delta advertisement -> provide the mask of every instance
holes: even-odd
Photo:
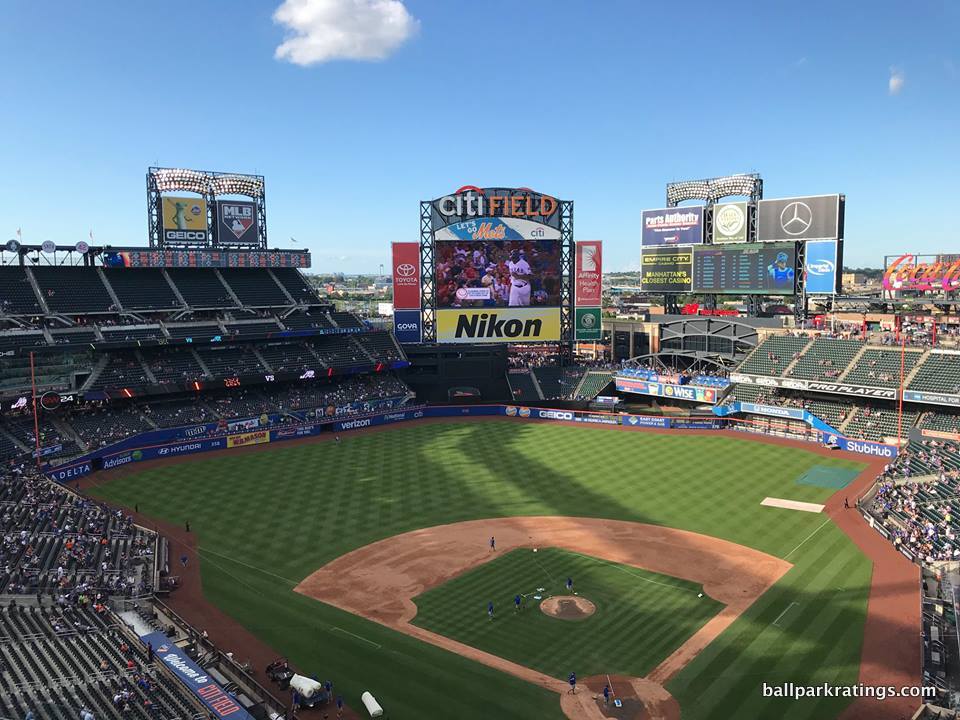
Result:
[[[256,203],[247,201],[218,200],[216,204],[217,208],[216,236],[219,245],[259,245],[257,207]]]
[[[712,239],[714,244],[729,243],[740,243],[748,241],[748,202],[733,202],[715,205],[713,213],[713,235]]]
[[[152,632],[140,637],[145,646],[149,643],[153,648],[156,657],[173,673],[183,686],[193,693],[214,716],[220,720],[228,718],[232,720],[253,720],[252,716],[229,694],[183,651],[174,644],[163,632]]]
[[[615,380],[616,389],[620,392],[634,393],[710,404],[714,404],[720,399],[720,394],[717,389],[696,386],[659,383],[633,378],[617,376]]]
[[[836,270],[841,263],[838,257],[838,242],[834,240],[810,241],[806,243],[804,266],[805,289],[808,294],[836,294],[840,290],[839,285],[840,275]]]
[[[642,228],[641,243],[643,247],[699,244],[703,242],[703,206],[690,206],[642,211]]]
[[[438,309],[436,313],[436,340],[440,343],[494,343],[517,342],[556,342],[560,340],[560,308],[511,307],[482,310]]]
[[[206,200],[199,198],[172,196],[161,196],[160,201],[160,207],[159,211],[164,241],[175,243],[192,242],[206,242],[208,238],[208,221]]]
[[[420,263],[419,244],[408,242],[393,242],[392,247],[393,273],[393,301],[394,309],[420,309],[421,305],[420,290]]]
[[[600,306],[602,301],[602,241],[577,241],[576,246],[576,262],[575,305],[581,307],[589,307]]]

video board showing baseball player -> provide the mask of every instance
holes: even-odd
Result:
[[[552,307],[560,305],[560,243],[554,240],[488,240],[484,241],[457,241],[437,243],[435,247],[435,260],[437,283],[437,308],[482,307],[528,307],[535,306]]]

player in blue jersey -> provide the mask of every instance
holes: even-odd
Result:
[[[792,287],[794,283],[795,272],[793,268],[788,265],[788,255],[784,252],[779,252],[775,261],[768,266],[767,270],[775,286],[782,287]]]

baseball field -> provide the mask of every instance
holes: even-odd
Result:
[[[825,514],[760,505],[766,497],[821,504],[836,491],[836,478],[850,478],[865,466],[849,459],[727,435],[646,433],[501,420],[474,422],[434,422],[343,435],[342,440],[279,445],[102,475],[91,493],[171,524],[190,523],[198,544],[204,596],[309,675],[332,678],[348,703],[358,708],[361,691],[371,690],[393,718],[558,718],[578,715],[558,698],[568,675],[646,679],[666,689],[685,718],[835,718],[850,700],[829,698],[800,702],[763,697],[761,683],[849,684],[857,681],[872,564]],[[541,612],[540,600],[575,593],[593,604],[592,615],[557,617]]]

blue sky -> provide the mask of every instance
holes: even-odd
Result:
[[[146,245],[145,169],[152,164],[265,174],[270,244],[311,248],[316,271],[374,272],[388,260],[389,242],[418,240],[418,200],[440,196],[465,184],[526,186],[575,201],[575,236],[604,240],[607,270],[638,265],[640,210],[663,205],[665,182],[741,172],[761,172],[767,197],[838,192],[847,194],[846,264],[879,266],[883,253],[960,251],[956,193],[960,181],[960,4],[952,0],[901,2],[644,3],[633,1],[288,0],[216,2],[167,1],[162,3],[4,3],[0,46],[0,241],[22,228],[24,242],[76,243],[93,230],[96,244]]]

